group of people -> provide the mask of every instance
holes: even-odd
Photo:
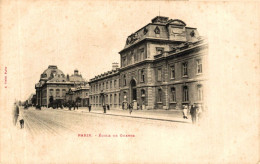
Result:
[[[188,119],[188,112],[190,113],[193,125],[194,124],[195,124],[199,123],[202,117],[203,109],[202,110],[202,105],[200,104],[195,104],[197,105],[191,104],[193,105],[183,105],[183,117],[184,119]]]
[[[78,103],[73,101],[74,102],[69,102],[68,105],[69,110],[73,109],[72,108],[73,106],[74,110],[77,109],[78,109]]]

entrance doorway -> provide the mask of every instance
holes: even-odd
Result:
[[[130,83],[130,102],[133,102],[133,100],[137,100],[136,84],[136,82],[133,78]]]

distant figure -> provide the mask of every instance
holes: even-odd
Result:
[[[91,110],[91,104],[89,104],[88,109],[89,107],[89,113]]]
[[[196,119],[197,123],[200,123],[200,121],[202,117],[202,107],[200,103],[197,108]]]
[[[188,106],[187,105],[183,105],[183,117],[184,119],[188,119],[187,114],[188,110]]]
[[[18,122],[20,122],[20,125],[21,129],[24,128],[24,120],[22,119]]]
[[[76,105],[74,101],[73,100],[73,105],[75,111]]]
[[[124,108],[124,101],[122,104],[122,108],[124,111],[125,106]]]
[[[131,115],[133,108],[132,103],[129,103],[128,107],[129,109],[130,115]]]
[[[105,114],[106,112],[106,105],[103,105],[103,108]]]
[[[191,105],[190,113],[191,115],[193,125],[194,124],[196,124],[196,117],[197,113],[196,110],[197,110],[195,106],[193,105]]]
[[[71,102],[69,102],[68,107],[69,105],[69,110],[71,110],[72,106]]]
[[[14,127],[16,125],[19,114],[19,105],[18,107],[17,103],[14,104],[13,115],[13,121]]]
[[[110,106],[108,105],[107,104],[107,109],[110,110]]]

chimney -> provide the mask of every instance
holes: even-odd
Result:
[[[112,64],[112,70],[116,70],[119,66],[120,65],[116,62],[115,62],[113,63]]]

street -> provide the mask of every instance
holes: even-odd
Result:
[[[25,110],[21,108],[20,111],[22,113],[25,123],[24,129],[20,129],[18,121],[16,126],[12,131],[12,135],[9,148],[13,155],[15,160],[17,160],[21,163],[39,163],[39,158],[41,159],[40,163],[48,163],[50,160],[54,163],[85,163],[94,161],[98,163],[106,161],[109,163],[118,163],[131,162],[136,163],[149,162],[153,161],[159,163],[170,161],[174,159],[175,162],[181,161],[185,158],[189,161],[199,160],[204,158],[209,155],[207,150],[202,155],[195,152],[202,152],[196,150],[209,149],[208,143],[210,138],[206,135],[200,127],[195,126],[188,122],[178,120],[177,116],[173,119],[151,119],[139,117],[138,111],[134,111],[130,117],[128,111],[112,112],[112,110],[106,114],[96,111],[89,112],[84,109],[72,111],[65,109],[49,109],[45,108],[38,110],[31,108]],[[191,149],[195,150],[193,154],[187,154]],[[196,143],[202,143],[199,147]],[[144,152],[146,156],[143,156]]]
[[[166,121],[151,119],[144,119],[140,117],[135,117],[117,116],[109,114],[97,113],[92,112],[88,113],[87,110],[79,112],[77,111],[71,111],[63,109],[64,110],[59,109],[45,108],[42,110],[37,110],[34,108],[30,108],[26,110],[22,109],[24,113],[25,126],[24,130],[29,134],[33,136],[42,135],[57,135],[72,134],[76,135],[85,134],[91,134],[91,137],[97,137],[101,136],[110,135],[116,134],[120,136],[120,134],[125,135],[133,135],[138,136],[140,132],[144,132],[150,129],[157,132],[167,133],[180,126],[188,126],[187,123],[178,122]]]

